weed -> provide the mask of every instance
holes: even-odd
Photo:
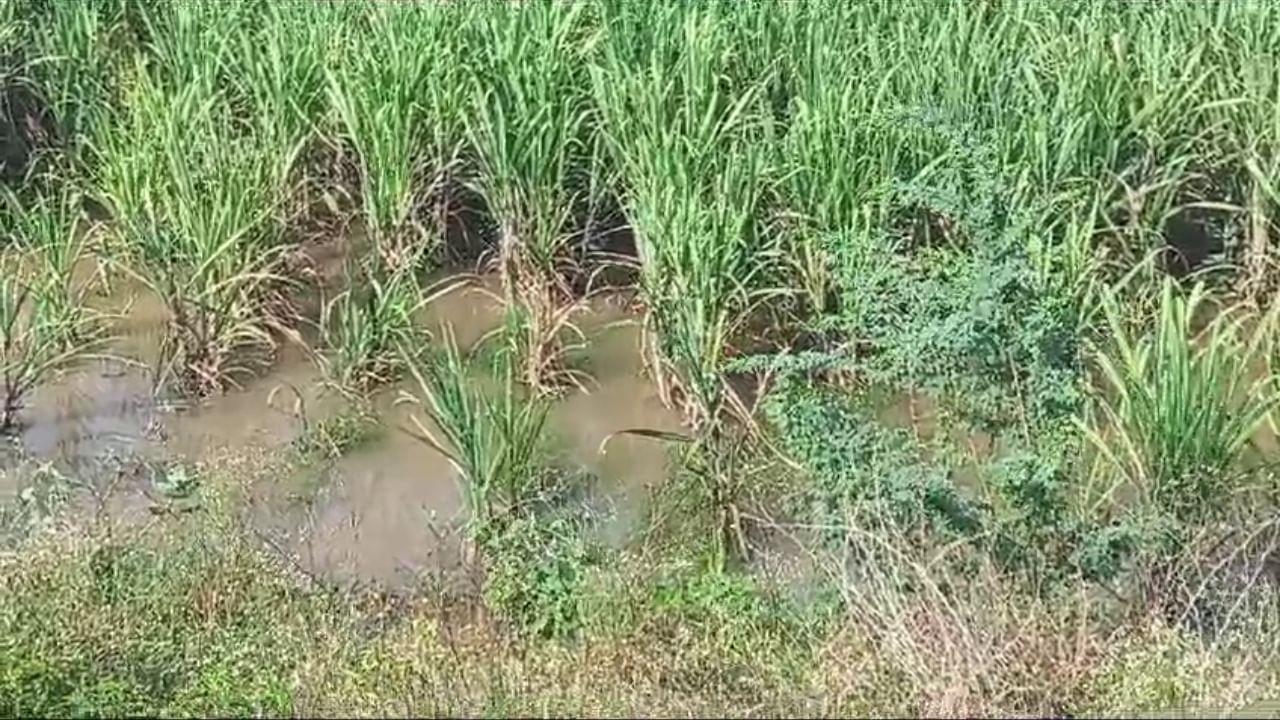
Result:
[[[582,519],[569,516],[564,513],[525,512],[496,530],[485,540],[486,570],[484,594],[487,603],[515,625],[521,631],[544,637],[571,637],[581,630],[584,578],[594,558],[582,529]]]

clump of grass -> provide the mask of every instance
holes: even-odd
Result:
[[[1087,431],[1095,446],[1120,475],[1156,507],[1184,518],[1211,508],[1228,492],[1233,469],[1254,434],[1280,404],[1273,376],[1256,377],[1255,366],[1275,329],[1276,313],[1274,309],[1250,330],[1247,317],[1237,307],[1213,308],[1202,283],[1184,294],[1171,279],[1164,282],[1160,290],[1157,314],[1149,331],[1135,331],[1126,320],[1115,294],[1103,296],[1107,338],[1094,356],[1103,386],[1096,400],[1097,419]]]
[[[421,347],[425,337],[414,321],[414,315],[424,303],[412,273],[403,271],[380,278],[374,271],[360,271],[349,287],[324,305],[321,317],[322,336],[329,353],[323,356],[326,374],[341,387],[357,389],[387,383],[396,377],[400,359],[399,350],[400,346]]]
[[[38,77],[63,149],[72,169],[93,171],[92,151],[96,142],[108,131],[111,113],[119,98],[115,84],[120,54],[117,50],[121,19],[118,6],[85,4],[52,3],[43,9],[44,16],[38,25],[35,40],[41,56],[33,69]]]
[[[410,352],[406,358],[418,392],[412,400],[422,405],[431,426],[414,415],[418,437],[447,458],[460,474],[472,537],[482,538],[493,529],[494,524],[526,502],[543,478],[544,472],[540,464],[546,426],[550,407],[546,401],[521,395],[514,367],[509,363],[499,370],[501,383],[496,392],[490,392],[476,382],[452,338],[446,336],[442,350],[424,362],[417,361]]]
[[[337,54],[326,71],[327,96],[341,123],[342,135],[360,158],[360,197],[365,228],[375,251],[393,272],[412,259],[422,259],[421,246],[435,238],[415,219],[414,208],[435,189],[451,162],[450,129],[456,122],[457,86],[448,72],[458,70],[457,62],[437,54],[454,43],[446,19],[458,11],[447,4],[383,4],[367,7],[358,30],[347,30],[345,51]]]
[[[58,333],[54,338],[60,348],[68,349],[93,341],[98,324],[85,304],[85,296],[90,288],[86,279],[77,277],[77,271],[84,271],[83,263],[91,259],[89,248],[90,229],[82,211],[81,194],[65,188],[53,198],[38,196],[25,205],[10,191],[5,192],[9,238],[15,250],[23,254],[28,271],[35,279],[31,300],[39,317]]]
[[[270,173],[270,186],[282,194],[289,193],[288,183],[300,155],[326,110],[325,79],[324,70],[337,38],[341,38],[342,24],[351,12],[336,5],[317,3],[271,3],[263,6],[245,30],[234,34],[228,60],[232,98],[243,105],[251,131],[265,149],[277,158]]]
[[[50,317],[48,307],[35,303],[32,289],[20,279],[19,270],[9,266],[0,280],[0,380],[3,384],[3,404],[0,408],[0,432],[11,432],[15,429],[26,399],[33,390],[59,370],[68,366],[87,352],[89,347],[82,345],[67,345],[62,339],[76,333],[79,328],[67,326],[67,318]]]
[[[171,318],[161,359],[162,377],[176,377],[184,387],[198,395],[221,391],[275,350],[270,329],[279,322],[277,290],[283,280],[276,272],[283,252],[270,221],[278,196],[272,185],[274,164],[253,139],[233,136],[220,109],[221,96],[193,83],[168,95],[140,69],[125,121],[116,131],[105,151],[103,194],[113,213],[131,271],[164,301]]]
[[[735,56],[731,40],[717,30],[715,15],[688,15],[669,5],[658,13],[661,29],[644,32],[656,36],[656,45],[649,47],[626,31],[610,37],[602,70],[593,76],[598,100],[607,122],[611,146],[631,186],[628,214],[637,234],[642,283],[650,306],[649,318],[658,335],[659,379],[673,374],[683,392],[686,415],[695,428],[718,417],[725,400],[722,365],[728,345],[749,304],[752,278],[760,269],[760,212],[767,162],[751,130],[759,96],[759,86],[734,87],[722,78]]]
[[[377,259],[355,262],[349,287],[324,305],[321,318],[322,340],[329,352],[321,357],[326,373],[339,387],[350,390],[362,390],[389,383],[400,377],[405,368],[404,348],[419,355],[429,347],[430,335],[421,325],[419,313],[429,303],[460,286],[466,280],[447,280],[431,288],[422,288],[411,264],[403,269],[389,270]]]

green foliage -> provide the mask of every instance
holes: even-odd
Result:
[[[886,428],[849,399],[831,391],[812,390],[792,381],[766,399],[765,411],[786,452],[808,469],[812,482],[802,493],[807,518],[832,529],[832,540],[843,541],[842,528],[870,525],[904,531],[923,527],[931,531],[933,541],[961,541],[989,553],[1000,567],[1023,576],[1041,588],[1061,587],[1062,582],[1078,575],[1091,579],[1109,579],[1122,570],[1124,561],[1139,547],[1146,534],[1133,523],[1110,521],[1081,512],[1070,486],[1069,462],[1074,446],[1010,453],[988,468],[989,493],[959,488],[946,466],[923,460],[907,433]]]
[[[0,280],[0,389],[3,393],[0,410],[0,432],[13,431],[28,396],[37,386],[84,355],[89,349],[84,345],[67,346],[64,340],[84,328],[69,324],[65,317],[49,316],[50,305],[33,302],[33,291],[10,268]]]
[[[342,137],[354,147],[361,161],[360,191],[365,224],[378,252],[389,258],[401,250],[402,234],[408,229],[417,192],[414,181],[423,159],[423,133],[429,126],[419,102],[440,65],[433,62],[435,49],[446,45],[441,15],[454,12],[446,5],[411,5],[396,3],[366,7],[361,23],[346,23],[342,29],[344,46],[325,70],[329,102],[342,124]]]
[[[88,237],[90,230],[82,213],[80,194],[65,189],[54,199],[36,197],[27,203],[22,203],[14,193],[5,191],[6,223],[0,226],[0,236],[31,265],[15,269],[33,275],[32,310],[37,321],[44,324],[59,349],[68,350],[93,343],[99,324],[84,302],[88,287],[83,278],[77,278],[77,271],[83,271],[82,263],[91,260]]]
[[[43,573],[7,568],[0,582],[0,709],[6,715],[58,715],[63,716],[253,714],[288,714],[293,705],[288,676],[299,660],[297,640],[305,632],[304,615],[323,606],[302,604],[282,575],[239,537],[204,525],[204,539],[192,528],[189,542],[160,549],[128,536],[116,542],[81,541],[56,561],[46,556],[53,548],[27,548],[31,558],[42,558]]]
[[[560,282],[557,266],[573,255],[564,247],[571,237],[571,217],[587,187],[583,182],[590,155],[589,132],[592,115],[584,69],[595,42],[585,21],[590,17],[590,5],[550,3],[525,7],[503,5],[483,14],[473,30],[493,45],[472,70],[467,136],[477,155],[477,187],[502,228],[503,257],[530,265],[520,269],[541,275],[509,282],[547,284]]]
[[[1042,588],[1055,588],[1078,573],[1089,580],[1108,580],[1117,576],[1144,538],[1143,529],[1128,521],[1106,522],[1100,519],[1082,516],[1073,500],[1065,457],[1023,452],[1010,455],[998,461],[990,472],[991,484],[999,499],[993,512],[995,532],[987,542],[994,557],[1004,569],[1021,573]]]
[[[472,536],[482,537],[493,530],[491,523],[502,521],[505,515],[515,512],[541,489],[547,471],[541,466],[549,404],[536,397],[528,398],[521,395],[512,366],[507,361],[499,374],[503,382],[496,394],[481,386],[472,375],[451,337],[447,337],[443,348],[424,361],[415,361],[409,353],[405,357],[419,394],[413,399],[424,407],[428,419],[437,431],[415,417],[420,438],[447,458],[460,473]]]
[[[782,440],[783,449],[810,470],[814,485],[805,493],[811,518],[837,530],[872,514],[884,513],[902,527],[927,526],[953,537],[972,536],[983,529],[982,506],[964,494],[955,484],[946,468],[923,461],[905,433],[886,429],[847,398],[833,392],[808,388],[798,382],[786,383],[766,400],[765,414]]]
[[[51,120],[69,157],[74,161],[85,161],[91,171],[94,158],[85,156],[85,151],[91,154],[109,127],[111,116],[120,103],[119,74],[123,56],[119,35],[121,22],[117,3],[72,3],[46,2],[35,42],[41,56],[33,67],[52,115]]]
[[[798,604],[765,589],[749,576],[724,571],[715,562],[677,563],[663,568],[644,588],[648,597],[640,601],[641,631],[670,643],[670,651],[680,671],[672,680],[680,687],[691,689],[702,682],[724,688],[724,692],[743,698],[758,698],[774,688],[791,686],[801,679],[814,658],[804,649],[811,639],[822,636],[828,616],[826,606]],[[747,669],[760,666],[762,658],[769,658],[768,671],[757,673]],[[707,650],[702,643],[711,639],[715,650]]]
[[[584,520],[553,507],[540,512],[524,511],[487,533],[483,541],[485,556],[485,598],[487,603],[520,630],[536,636],[564,638],[577,634],[582,624],[582,608],[585,574],[596,559],[584,533]]]
[[[402,348],[424,348],[428,337],[415,320],[415,315],[427,302],[411,269],[386,270],[383,263],[376,260],[360,264],[349,287],[325,304],[320,323],[323,343],[329,351],[324,363],[328,376],[342,388],[356,390],[368,388],[394,381],[403,369],[400,353]]]
[[[166,498],[172,500],[185,500],[191,498],[199,489],[201,483],[198,474],[186,465],[177,463],[162,467],[155,468],[152,483],[156,489]]]
[[[1081,408],[1076,330],[1078,324],[1075,298],[1041,282],[1029,248],[1034,247],[1028,216],[1012,217],[997,210],[1002,190],[989,143],[965,136],[962,130],[936,116],[903,116],[901,124],[920,127],[926,138],[939,138],[948,150],[927,176],[912,179],[891,192],[887,212],[863,216],[859,231],[832,236],[839,311],[819,323],[867,347],[860,365],[877,384],[908,391],[922,389],[962,411],[977,429],[998,431],[1017,427],[1026,439],[1033,428],[1065,421]]]
[[[1252,370],[1275,329],[1274,309],[1248,330],[1246,316],[1234,308],[1211,309],[1204,287],[1198,284],[1185,295],[1169,280],[1160,289],[1158,314],[1150,331],[1134,331],[1126,321],[1114,295],[1103,296],[1108,333],[1095,357],[1104,386],[1095,403],[1097,413],[1088,435],[1113,468],[1157,510],[1185,520],[1197,519],[1222,507],[1232,489],[1232,468],[1258,429],[1280,404],[1273,377],[1255,378]],[[1203,329],[1197,329],[1206,311],[1214,313]]]
[[[278,197],[271,184],[274,165],[251,138],[236,137],[218,91],[209,88],[213,80],[194,81],[177,89],[172,97],[140,66],[124,122],[115,128],[104,149],[103,198],[114,216],[117,236],[127,244],[130,269],[164,300],[172,320],[162,363],[164,375],[171,370],[188,389],[202,394],[220,390],[253,368],[245,366],[248,359],[261,360],[261,352],[274,350],[272,301],[283,279],[274,272],[281,256],[275,228],[269,221]],[[250,358],[246,351],[259,351],[259,358]]]
[[[601,65],[592,76],[611,150],[628,183],[627,212],[636,231],[642,283],[649,301],[663,361],[676,374],[688,399],[687,413],[696,426],[717,420],[724,403],[722,369],[727,347],[750,303],[753,280],[761,269],[764,197],[769,176],[762,129],[753,122],[759,96],[757,86],[738,87],[723,81],[738,51],[733,36],[718,31],[716,12],[698,16],[672,4],[642,11],[632,8],[613,18]]]
[[[707,625],[740,623],[747,626],[759,624],[778,619],[778,614],[748,578],[717,571],[713,567],[703,568],[684,568],[657,579],[652,590],[654,609],[660,613],[679,618],[688,622]]]
[[[263,3],[260,16],[248,21],[246,29],[230,38],[233,44],[228,57],[231,102],[244,110],[255,137],[260,138],[265,148],[278,158],[271,173],[270,185],[277,193],[287,193],[289,180],[299,154],[326,110],[324,69],[341,24],[351,12],[338,6],[321,3]]]

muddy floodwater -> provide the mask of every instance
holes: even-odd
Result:
[[[283,342],[271,370],[224,394],[198,401],[157,393],[147,361],[154,361],[166,320],[163,306],[143,289],[134,288],[102,301],[113,312],[112,339],[102,357],[84,362],[41,387],[28,399],[18,443],[24,468],[33,461],[53,468],[75,488],[72,507],[91,508],[124,518],[147,517],[158,501],[158,479],[171,478],[175,468],[189,468],[200,479],[216,480],[230,457],[286,459],[307,426],[352,410],[348,402],[327,387],[308,350]],[[334,458],[302,463],[264,463],[289,469],[255,474],[248,492],[262,536],[310,572],[336,581],[400,585],[456,565],[464,505],[455,471],[443,456],[405,432],[413,406],[397,402],[409,385],[382,389],[368,399],[376,429],[366,441]],[[624,312],[603,303],[583,315],[581,325],[587,340],[581,360],[592,380],[556,402],[551,431],[564,461],[579,466],[593,480],[606,534],[621,541],[636,526],[650,489],[665,477],[667,454],[661,443],[620,436],[601,454],[601,441],[618,430],[640,427],[675,430],[679,419],[661,403],[639,360],[639,328]],[[482,283],[441,296],[424,311],[423,322],[435,332],[450,326],[461,346],[472,346],[502,322],[499,303]],[[0,502],[12,498],[21,483],[18,460],[10,457],[0,484]]]

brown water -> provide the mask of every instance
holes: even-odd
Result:
[[[307,425],[347,410],[347,401],[325,389],[322,376],[304,349],[285,343],[271,371],[226,394],[196,402],[155,393],[146,365],[127,358],[154,359],[167,319],[163,304],[141,287],[119,288],[100,305],[117,316],[108,353],[117,357],[86,362],[37,390],[29,400],[20,441],[27,456],[51,463],[99,496],[106,487],[119,496],[107,506],[145,514],[157,495],[151,481],[157,469],[183,463],[214,470],[225,469],[227,456],[261,456],[278,460]],[[259,524],[307,570],[336,580],[400,585],[423,572],[440,572],[456,566],[464,505],[455,470],[438,452],[404,432],[410,407],[395,403],[399,388],[377,394],[372,404],[382,431],[376,440],[337,459],[298,470],[255,477],[251,495],[260,505]],[[667,448],[651,440],[618,436],[601,455],[600,444],[609,434],[628,428],[678,429],[678,418],[659,402],[638,361],[639,328],[616,309],[599,308],[582,320],[592,348],[586,359],[595,382],[557,402],[551,422],[567,460],[590,470],[600,481],[596,491],[615,512],[605,525],[620,538],[640,519],[649,488],[664,480]],[[462,347],[470,346],[501,323],[501,307],[480,282],[478,287],[457,290],[436,300],[423,314],[434,333],[449,324]]]
[[[614,435],[621,430],[632,429],[679,430],[681,426],[677,413],[663,405],[655,388],[646,376],[640,358],[640,326],[615,309],[597,308],[596,313],[582,325],[592,347],[586,368],[591,378],[585,391],[571,394],[555,407],[552,418],[554,429],[564,442],[570,459],[588,470],[599,479],[598,497],[605,502],[613,517],[604,526],[607,537],[618,543],[637,527],[650,492],[667,478],[668,446],[656,440],[629,435]]]
[[[501,326],[503,319],[503,310],[499,293],[500,288],[495,278],[479,278],[472,282],[458,286],[438,296],[426,306],[421,314],[421,318],[434,337],[443,338],[446,328],[451,331],[458,346],[463,349],[471,349],[488,333]],[[457,283],[446,276],[439,275],[430,279],[427,285],[428,293],[435,289],[443,289]]]
[[[332,480],[313,510],[305,538],[307,553],[304,563],[320,574],[361,582],[402,584],[424,570],[446,572],[457,564],[463,502],[455,471],[442,457],[417,440],[393,431],[386,439],[341,458],[332,469]]]
[[[301,542],[304,565],[320,575],[361,583],[406,584],[424,572],[437,576],[448,576],[459,568],[460,533],[465,519],[464,502],[456,470],[442,455],[404,430],[415,429],[409,418],[414,406],[396,402],[399,391],[387,390],[373,400],[383,431],[377,440],[343,455],[323,470],[326,480],[311,508]]]

